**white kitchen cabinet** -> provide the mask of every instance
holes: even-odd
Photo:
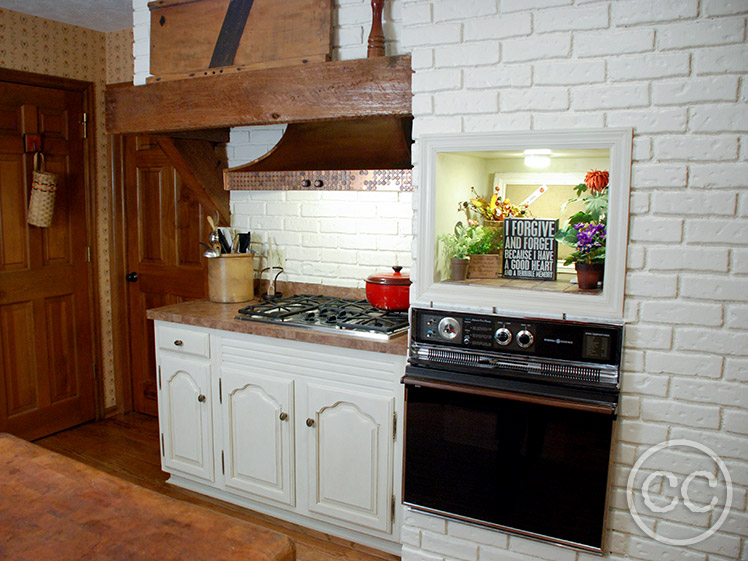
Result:
[[[384,532],[390,531],[392,506],[394,398],[361,391],[345,390],[325,384],[304,381],[300,383],[297,425],[305,443],[300,459],[305,464],[299,466],[300,473],[307,478],[308,509],[313,512]]]
[[[162,459],[163,469],[170,472],[175,470],[210,482],[214,481],[210,388],[210,365],[208,361],[180,356],[174,353],[161,352],[159,358],[159,388],[158,392],[159,410],[159,420],[162,444]]]
[[[227,487],[292,506],[295,498],[293,474],[294,461],[292,419],[293,411],[293,380],[276,373],[272,375],[259,373],[249,364],[246,368],[228,367],[221,368],[221,412],[223,419],[224,483]]]

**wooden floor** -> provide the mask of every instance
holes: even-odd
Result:
[[[398,557],[295,525],[165,483],[168,475],[161,471],[157,418],[136,413],[114,416],[104,421],[90,423],[34,441],[39,445],[131,482],[175,498],[215,510],[286,534],[296,542],[298,561],[398,561]]]

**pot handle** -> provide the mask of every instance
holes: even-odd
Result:
[[[393,266],[392,268],[395,272],[399,274],[403,267],[398,265],[397,266]]]

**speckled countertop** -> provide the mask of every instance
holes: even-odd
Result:
[[[234,319],[239,309],[258,301],[225,304],[211,302],[207,300],[196,300],[148,310],[147,317],[151,319],[221,330],[265,336],[354,349],[400,355],[407,355],[407,332],[386,341],[373,340],[357,336],[270,324]]]

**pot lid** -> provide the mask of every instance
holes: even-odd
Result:
[[[393,272],[375,273],[366,278],[366,282],[369,283],[381,285],[402,286],[408,286],[412,284],[408,274],[401,274],[402,266],[392,266]]]

